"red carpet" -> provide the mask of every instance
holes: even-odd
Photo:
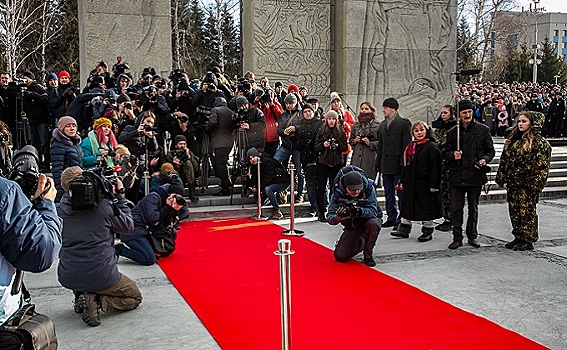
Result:
[[[291,247],[296,253],[291,257],[292,299],[292,349],[505,349],[545,349],[541,345],[486,320],[452,306],[418,289],[354,261],[344,264],[333,261],[332,251],[305,238],[293,238]],[[177,241],[177,251],[171,256],[157,262],[223,349],[281,349],[279,285],[279,259],[274,255],[282,228],[269,222],[240,219],[234,220],[184,222]]]

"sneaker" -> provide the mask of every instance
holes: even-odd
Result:
[[[509,249],[513,249],[515,245],[521,242],[521,240],[517,238],[513,238],[515,239],[505,244],[505,248]]]
[[[450,221],[446,220],[444,222],[436,226],[435,225],[435,229],[443,232],[447,232],[452,230],[452,225]]]
[[[275,209],[270,217],[270,219],[278,220],[283,218],[283,214],[280,209]]]
[[[100,325],[100,318],[99,309],[100,307],[96,300],[97,295],[93,293],[87,293],[83,293],[83,295],[81,306],[83,308],[82,321],[91,326],[95,327]]]
[[[303,203],[304,199],[303,195],[297,195],[295,198],[295,203]]]
[[[392,230],[390,233],[391,236],[401,238],[409,238],[409,235],[411,231],[411,225],[400,223],[397,227],[397,228]]]
[[[366,266],[372,267],[376,266],[376,263],[372,256],[365,256],[362,261]]]
[[[513,250],[516,251],[520,251],[533,250],[534,248],[533,244],[530,242],[520,241],[520,242],[515,245],[514,244]]]
[[[84,301],[84,294],[81,292],[76,292],[75,294],[75,298],[73,302],[74,313],[81,314],[84,312],[85,299]]]
[[[459,247],[463,246],[463,245],[462,241],[454,241],[447,247],[450,249],[457,249]]]
[[[309,216],[310,217],[312,218],[317,217],[318,213],[315,211],[310,211]]]

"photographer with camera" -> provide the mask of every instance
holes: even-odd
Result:
[[[116,79],[116,86],[111,88],[107,90],[107,96],[118,98],[116,97],[124,94],[124,95],[128,93],[128,89],[132,86],[133,82],[132,78],[130,73],[126,73],[122,72],[124,73],[119,74]]]
[[[59,118],[65,115],[68,108],[79,93],[78,89],[72,85],[70,74],[64,70],[57,75],[51,73],[47,75],[46,80],[48,84],[47,91],[49,99],[49,107],[50,117],[53,123],[57,123]],[[56,128],[58,126],[54,124]]]
[[[55,201],[59,202],[64,192],[61,186],[61,174],[64,169],[73,166],[83,166],[83,152],[81,148],[81,139],[77,132],[77,124],[74,118],[67,116],[62,116],[58,122],[58,128],[54,129],[52,133],[51,146],[50,150],[52,163],[52,172],[57,194]]]
[[[142,194],[141,180],[145,170],[150,174],[158,170],[161,165],[161,159],[162,153],[155,136],[154,126],[155,120],[155,115],[148,111],[143,111],[136,119],[134,125],[129,125],[122,131],[118,137],[119,143],[127,147],[131,154],[135,156],[141,163],[137,168],[138,177],[132,187],[126,192],[126,197],[136,204]]]
[[[275,98],[275,92],[271,89],[267,88],[259,98],[254,107],[259,108],[265,116],[266,124],[264,131],[264,135],[265,145],[264,150],[273,156],[275,155],[280,142],[278,132],[278,122],[281,116],[284,112],[283,108]],[[260,88],[255,91],[258,92]]]
[[[196,175],[199,171],[199,160],[187,146],[187,139],[182,135],[178,135],[174,137],[173,147],[167,157],[168,162],[172,163],[175,169],[180,174],[183,184],[189,189],[189,197],[192,202],[196,202],[200,199],[196,195]]]
[[[182,185],[176,182],[159,186],[156,192],[152,192],[147,195],[136,205],[132,211],[132,215],[134,219],[134,230],[131,234],[122,236],[122,244],[116,245],[116,250],[119,255],[130,259],[142,265],[147,266],[153,265],[156,260],[156,252],[152,246],[149,239],[151,234],[164,233],[171,234],[175,240],[177,232],[173,224],[178,220],[183,220],[189,216],[189,211],[186,206],[186,202],[183,196],[184,189]]]
[[[112,122],[106,118],[99,118],[93,122],[93,130],[89,131],[86,138],[81,142],[81,146],[83,154],[83,167],[86,169],[96,166],[103,167],[112,167],[117,164],[120,158],[115,151],[118,143],[112,129]]]
[[[114,186],[110,185],[106,180],[91,172],[85,172],[79,167],[74,166],[64,170],[61,176],[62,187],[65,191],[58,208],[59,215],[63,220],[63,242],[57,271],[58,279],[62,286],[72,290],[74,294],[74,312],[81,314],[83,322],[94,327],[100,324],[99,309],[107,313],[134,309],[142,302],[142,295],[135,282],[118,270],[118,259],[114,245],[114,233],[120,233],[122,237],[127,237],[135,227],[128,201],[124,198],[122,183],[118,178]]]
[[[264,150],[264,131],[266,124],[264,115],[259,108],[254,108],[244,96],[238,96],[236,100],[237,109],[237,113],[233,115],[233,119],[236,124],[238,130],[243,130],[245,134],[244,140],[241,140],[243,144],[236,144],[239,149],[249,149],[250,147],[254,147],[260,150]],[[238,139],[235,141],[238,143]]]
[[[237,127],[232,119],[233,111],[228,108],[226,99],[222,97],[218,97],[212,110],[209,122],[206,127],[206,131],[210,133],[211,139],[211,145],[213,149],[213,166],[216,176],[220,178],[221,182],[221,191],[215,195],[222,196],[230,195],[230,191],[231,183],[229,178],[228,165],[228,159],[234,145],[234,132]]]
[[[315,139],[314,150],[318,152],[317,167],[317,206],[319,211],[318,220],[321,222],[327,222],[325,214],[327,201],[325,197],[328,183],[330,188],[333,182],[342,166],[343,161],[342,152],[347,149],[347,139],[344,131],[338,122],[338,114],[334,111],[328,111],[325,116],[324,123],[318,131]]]
[[[376,266],[373,256],[373,250],[381,230],[382,212],[377,202],[377,198],[372,179],[368,179],[361,168],[349,165],[341,169],[334,180],[332,197],[329,206],[327,217],[328,223],[332,225],[343,224],[343,231],[335,246],[334,253],[335,260],[344,263],[362,251],[364,264],[370,267]]]
[[[54,201],[56,194],[56,190],[52,180],[43,174],[33,173],[33,169],[37,170],[37,155],[30,156],[25,149],[32,146],[27,146],[14,154],[14,160],[16,177],[21,178],[30,176],[38,181],[31,188],[22,187],[22,182],[16,183],[0,177],[0,210],[3,214],[0,220],[0,277],[3,282],[0,285],[0,324],[2,324],[17,311],[23,303],[23,299],[19,283],[20,271],[39,272],[45,271],[50,268],[61,247],[61,240],[62,220],[58,217]],[[34,205],[30,201],[30,192],[34,199]]]

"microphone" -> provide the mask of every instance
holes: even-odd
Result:
[[[455,72],[451,74],[467,76],[479,74],[481,71],[481,70],[477,68],[474,68],[470,69],[464,69],[458,72]]]

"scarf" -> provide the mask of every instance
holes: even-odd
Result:
[[[413,157],[416,151],[417,146],[420,145],[424,144],[429,141],[429,138],[425,138],[421,140],[414,140],[409,143],[406,147],[403,154],[404,166],[408,166],[411,161],[412,156]]]
[[[99,145],[96,134],[95,134],[94,130],[92,130],[88,132],[87,136],[90,142],[92,150],[93,155],[101,155],[100,148],[109,148],[108,145]],[[111,167],[114,166],[114,162],[112,158],[113,157],[107,156],[102,159],[106,162],[107,166]]]
[[[358,116],[358,121],[361,123],[366,124],[371,122],[374,118],[374,113],[368,112],[364,113],[360,113]]]

